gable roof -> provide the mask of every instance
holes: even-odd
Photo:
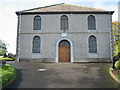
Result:
[[[32,9],[20,11],[16,12],[17,16],[19,14],[38,14],[36,13],[41,14],[48,14],[46,13],[51,14],[51,13],[54,14],[52,13],[56,14],[59,13],[57,14],[63,13],[67,14],[68,13],[76,13],[74,12],[79,13],[94,13],[92,12],[97,13],[104,13],[102,12],[107,13],[113,14],[115,12],[113,11],[108,11],[100,9],[92,8],[88,7],[84,7],[76,5],[72,5],[63,3],[60,4],[58,4],[42,7],[40,7]]]

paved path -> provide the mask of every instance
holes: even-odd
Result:
[[[118,86],[118,84],[112,79],[108,73],[104,72],[103,68],[109,65],[109,66],[112,64],[104,63],[96,63],[82,64],[74,63],[76,64],[65,63],[61,63],[57,64],[53,63],[37,63],[19,62],[20,63],[12,62],[6,62],[16,67],[17,71],[17,77],[15,81],[8,87],[13,88],[117,88]],[[46,69],[42,71],[39,70],[42,69]]]

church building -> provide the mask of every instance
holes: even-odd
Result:
[[[43,7],[40,7],[32,9],[20,11],[17,11],[16,13],[18,17],[17,39],[17,46],[16,50],[17,60],[19,61],[40,62],[53,62],[57,63],[62,62],[72,62],[70,63],[79,62],[108,62],[112,60],[112,37],[111,33],[112,29],[112,15],[115,11],[107,11],[102,9],[98,9],[89,7],[85,7],[81,6],[62,3],[61,4],[57,4]]]

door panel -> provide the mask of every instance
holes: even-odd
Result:
[[[60,47],[59,48],[59,62],[70,62],[70,47],[62,46]]]

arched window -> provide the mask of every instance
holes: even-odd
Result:
[[[91,16],[88,16],[88,30],[95,30],[96,28],[96,24],[95,17],[93,15],[89,15]]]
[[[39,16],[35,16],[34,19],[34,23],[33,30],[41,30],[41,17]]]
[[[66,15],[62,15],[64,16],[61,16],[61,22],[60,20],[61,25],[60,26],[61,30],[68,30],[68,17]]]
[[[70,43],[68,41],[64,40],[62,40],[59,45],[59,47],[70,47]]]
[[[32,52],[35,53],[40,53],[40,43],[41,41],[39,36],[35,36],[33,39],[33,45]]]
[[[92,35],[92,36],[89,37],[89,53],[97,53],[97,42],[96,37]]]

